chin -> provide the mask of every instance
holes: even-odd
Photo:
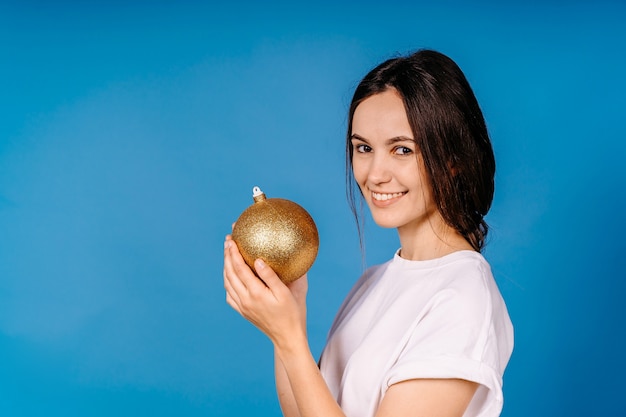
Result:
[[[375,217],[373,215],[373,219],[376,224],[380,227],[385,228],[396,228],[400,226],[399,222],[397,220],[385,218]]]

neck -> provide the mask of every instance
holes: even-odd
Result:
[[[400,256],[405,259],[410,260],[426,260],[438,258],[460,250],[474,250],[467,240],[454,229],[445,223],[440,217],[437,221],[431,221],[416,227],[405,226],[398,229],[401,246]]]

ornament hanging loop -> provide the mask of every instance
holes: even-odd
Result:
[[[266,195],[261,191],[260,187],[256,186],[253,189],[253,199],[255,203],[258,202],[266,200]]]

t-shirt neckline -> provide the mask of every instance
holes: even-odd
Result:
[[[400,248],[395,252],[392,264],[404,267],[405,268],[416,269],[420,269],[437,267],[457,261],[461,259],[474,258],[482,258],[482,255],[478,252],[471,250],[461,250],[450,253],[441,257],[425,260],[411,260],[403,258],[399,255],[401,248]]]

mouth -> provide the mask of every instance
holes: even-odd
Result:
[[[402,196],[407,193],[405,192],[389,193],[382,193],[372,192],[371,195],[372,195],[372,199],[376,201],[383,202],[391,200]]]

